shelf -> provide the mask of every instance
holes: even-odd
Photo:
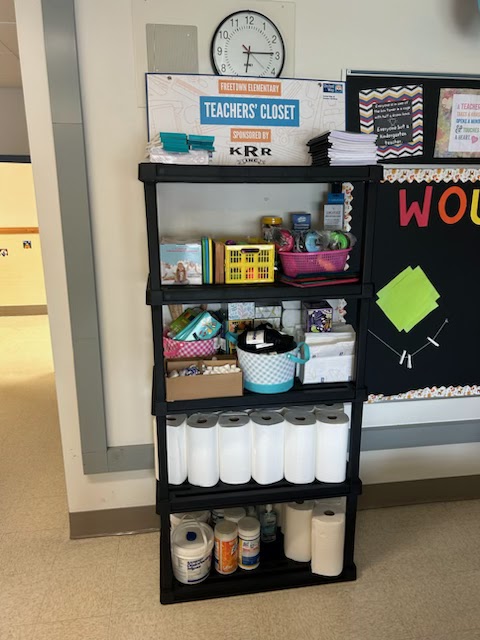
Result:
[[[204,582],[194,585],[183,585],[173,578],[173,590],[161,593],[161,603],[166,604],[211,598],[248,594],[259,592],[285,589],[297,587],[312,586],[347,581],[352,581],[356,579],[356,566],[352,565],[344,568],[343,572],[338,577],[330,578],[316,575],[311,573],[310,563],[295,562],[286,558],[283,552],[283,536],[278,534],[277,540],[273,543],[261,545],[260,558],[260,566],[256,569],[249,571],[238,569],[235,573],[225,576],[216,573],[213,567],[210,575]]]
[[[242,409],[249,408],[260,408],[265,409],[283,407],[289,405],[314,405],[327,402],[338,402],[367,401],[366,389],[357,389],[354,382],[336,383],[327,383],[311,385],[302,385],[300,381],[296,379],[294,386],[290,391],[274,394],[261,394],[245,391],[243,396],[215,398],[206,398],[194,400],[181,400],[173,402],[154,401],[154,415],[161,416],[171,413],[185,413],[189,414],[199,411]]]
[[[287,300],[349,298],[371,298],[373,294],[373,286],[369,284],[350,284],[303,288],[275,283],[270,284],[234,285],[169,285],[163,286],[158,290],[151,290],[147,284],[146,302],[151,306],[173,303],[199,303],[260,300],[264,302]]]
[[[359,479],[352,481],[348,479],[344,482],[332,484],[315,481],[314,483],[300,485],[290,483],[285,480],[269,485],[260,485],[253,480],[246,484],[240,485],[230,485],[220,482],[214,487],[206,488],[194,486],[187,483],[177,486],[169,484],[169,492],[168,507],[170,512],[183,512],[224,507],[240,506],[281,502],[300,500],[347,496],[351,494],[360,495],[363,486]]]
[[[140,163],[139,168],[139,180],[145,183],[175,182],[198,183],[320,183],[338,182],[379,181],[383,176],[383,167],[379,165],[369,166],[347,166],[325,167],[301,166],[247,166],[181,165],[169,165],[157,163]]]

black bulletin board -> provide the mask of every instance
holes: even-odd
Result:
[[[475,203],[475,190],[480,191],[480,182],[387,182],[379,184],[375,228],[373,263],[373,281],[377,292],[408,266],[422,268],[440,295],[437,308],[430,313],[409,332],[399,332],[374,301],[371,306],[367,356],[367,387],[369,393],[391,395],[425,387],[478,384],[480,380],[480,228],[479,207]],[[421,211],[428,193],[431,200],[427,225],[420,227],[414,215],[405,227],[400,224],[400,194],[402,190],[408,207],[417,202]],[[446,319],[449,319],[437,339],[439,347],[430,344],[413,358],[411,369],[399,364],[399,356],[404,350],[412,354],[426,343],[427,335],[433,338]],[[380,339],[396,350],[397,354],[382,343]],[[443,211],[443,219],[438,212]]]
[[[346,130],[355,132],[360,131],[359,100],[359,92],[368,89],[391,87],[402,85],[423,85],[423,154],[413,157],[385,159],[384,163],[403,164],[480,164],[480,158],[450,158],[446,159],[434,158],[434,152],[436,136],[439,97],[441,88],[463,88],[480,90],[480,76],[447,76],[427,75],[413,76],[400,74],[396,75],[359,75],[347,75],[346,88]]]

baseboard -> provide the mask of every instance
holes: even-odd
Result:
[[[70,538],[74,539],[138,533],[146,533],[160,530],[160,519],[155,510],[155,506],[148,506],[70,513]]]
[[[0,306],[0,316],[22,316],[43,315],[47,315],[47,305],[20,305],[16,306],[12,305],[10,306]]]
[[[368,509],[444,501],[449,501],[473,499],[480,499],[480,475],[454,477],[368,485],[364,485],[362,494],[359,498],[359,509]],[[153,505],[138,507],[70,513],[70,535],[72,539],[151,532],[160,530],[160,520]]]
[[[439,478],[370,485],[364,485],[362,494],[359,498],[359,509],[366,509],[436,502],[475,499],[480,499],[480,475],[470,475],[457,477]]]

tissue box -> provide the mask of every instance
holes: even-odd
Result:
[[[311,214],[302,212],[296,213],[290,213],[292,228],[294,230],[309,230],[311,227]]]
[[[161,274],[161,283],[165,285],[202,285],[202,250],[200,242],[176,242],[164,241],[160,246]]]
[[[255,317],[255,302],[234,302],[232,303],[228,303],[228,320],[242,320]]]
[[[303,315],[305,331],[317,333],[330,332],[332,328],[333,316],[333,308],[325,301],[321,301],[316,303],[303,303]]]
[[[282,311],[282,307],[278,305],[273,306],[257,306],[255,309],[255,316],[254,314],[255,319],[263,319],[267,320],[271,318],[277,318],[281,317]]]
[[[233,333],[242,333],[243,331],[253,329],[253,319],[242,319],[238,320],[229,320],[225,323],[225,327],[226,331]],[[236,346],[227,340],[226,341],[226,353],[231,354],[236,353]]]

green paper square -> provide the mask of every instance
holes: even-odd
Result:
[[[408,267],[398,275],[378,292],[377,304],[398,330],[408,332],[414,327],[438,306],[437,300],[440,296],[420,266],[414,269]]]

